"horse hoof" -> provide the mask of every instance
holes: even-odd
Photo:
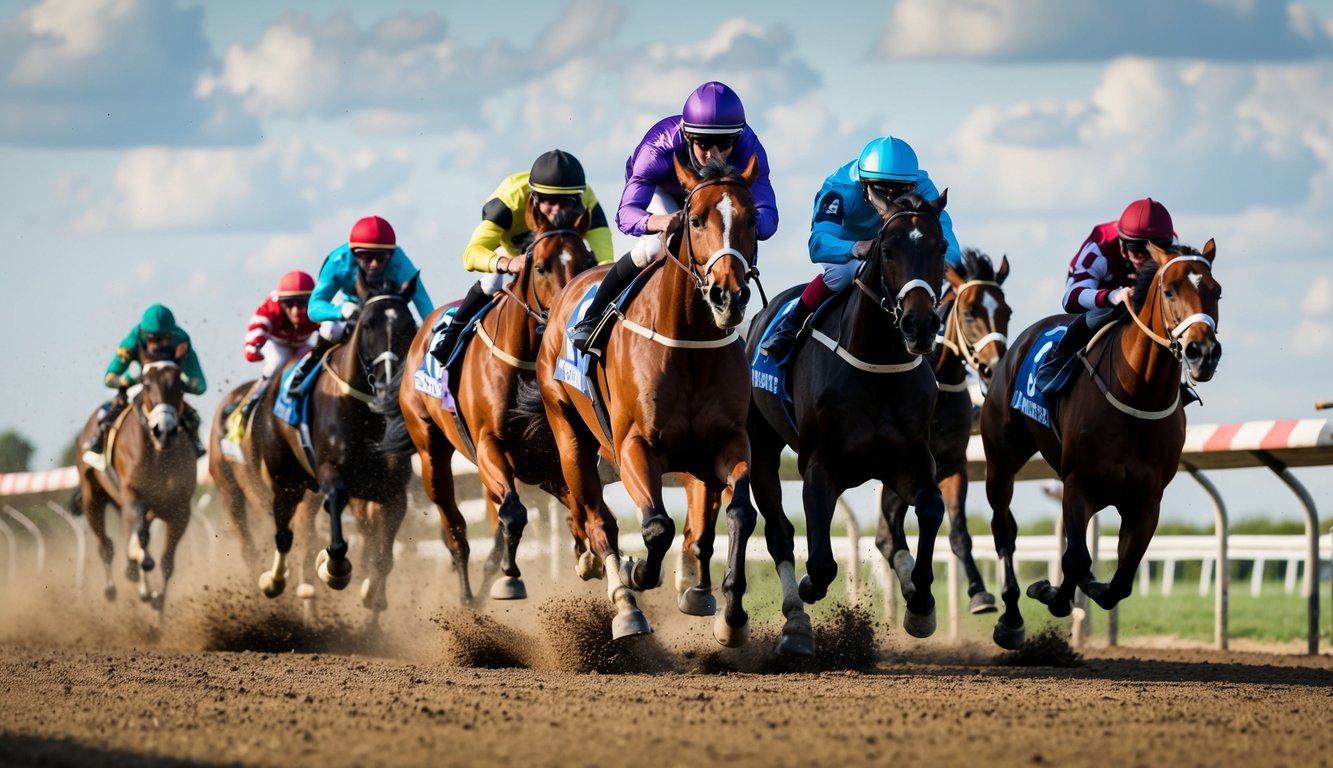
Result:
[[[800,610],[786,620],[776,649],[780,655],[808,658],[815,656],[815,642],[809,615]]]
[[[678,593],[678,609],[685,614],[695,616],[713,616],[717,611],[716,599],[710,590],[699,587],[692,587]]]
[[[921,615],[914,613],[909,609],[904,612],[903,628],[908,634],[919,639],[927,638],[933,635],[936,630],[936,612],[933,607],[927,614]]]
[[[104,596],[107,601],[110,602],[114,601],[117,595],[117,589],[115,585],[109,582],[104,588]]]
[[[614,617],[612,623],[612,639],[620,639],[652,633],[652,629],[642,611],[636,607],[621,612]]]
[[[351,581],[352,565],[349,560],[332,560],[326,550],[320,550],[317,560],[317,571],[320,578],[329,587],[336,590],[345,589]]]
[[[1021,623],[1016,627],[1009,627],[1002,617],[997,623],[993,631],[993,641],[1000,647],[1007,650],[1014,651],[1021,649],[1025,641],[1025,628]]]
[[[132,561],[126,566],[125,577],[131,582],[138,582],[140,577],[140,570],[137,562]]]
[[[660,587],[663,581],[662,570],[659,568],[658,576],[655,583],[651,584],[640,584],[635,575],[636,570],[639,562],[645,562],[632,557],[627,557],[621,562],[620,572],[622,582],[635,591],[644,591]]]
[[[1073,610],[1073,600],[1063,601],[1058,601],[1052,600],[1048,605],[1048,609],[1052,616],[1059,618],[1064,618],[1070,616]]]
[[[723,647],[736,648],[745,645],[749,639],[749,627],[748,620],[741,627],[733,627],[727,622],[723,613],[719,612],[715,617],[713,632],[715,638]]]
[[[576,573],[582,580],[587,581],[604,578],[604,563],[599,559],[589,550],[585,550],[579,557],[576,563]]]
[[[260,575],[258,583],[259,587],[264,595],[269,598],[276,598],[284,592],[285,588],[285,579],[278,579],[274,577],[273,573],[269,571],[265,571]]]
[[[152,571],[155,566],[154,560],[149,556],[145,555],[140,564],[141,570],[146,573]]]
[[[359,592],[363,605],[368,608],[372,607],[373,593],[373,585],[370,578],[365,578],[362,583]]]
[[[982,614],[994,612],[997,610],[996,598],[990,593],[982,591],[971,596],[969,609],[971,614]]]
[[[312,599],[315,595],[315,590],[312,584],[306,583],[301,583],[296,590],[296,595],[300,598],[304,600]]]
[[[1048,590],[1052,588],[1050,581],[1045,579],[1031,583],[1026,590],[1026,595],[1030,598],[1044,603],[1048,601],[1043,598],[1043,594]]]
[[[492,584],[489,592],[491,599],[502,600],[518,600],[527,598],[526,586],[520,577],[501,577]]]
[[[910,552],[904,549],[894,553],[892,560],[892,567],[899,582],[902,594],[905,601],[911,600],[914,596],[916,587],[912,579],[912,574],[915,567],[915,562]]]
[[[801,581],[798,585],[798,593],[802,601],[807,604],[813,604],[826,595],[827,589],[823,590],[817,591],[808,575],[802,577]]]

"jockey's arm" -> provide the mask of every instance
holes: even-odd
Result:
[[[1071,313],[1081,313],[1110,305],[1111,289],[1103,287],[1103,282],[1108,278],[1109,266],[1105,256],[1096,242],[1090,240],[1085,242],[1083,247],[1071,263],[1067,279],[1066,290],[1062,301],[1064,310]]]
[[[341,287],[341,279],[340,270],[346,268],[339,256],[345,246],[328,255],[322,267],[308,302],[308,318],[317,323],[343,320],[339,305],[333,303]],[[346,255],[347,259],[351,260],[350,251]],[[354,263],[351,268],[356,269]]]
[[[654,179],[659,178],[664,168],[673,168],[670,156],[663,157],[650,146],[639,146],[628,163],[625,185],[616,215],[617,225],[621,232],[629,236],[639,237],[649,233],[648,223],[651,216],[647,209],[658,186]]]
[[[756,209],[757,218],[756,223],[757,239],[763,241],[772,237],[776,232],[779,220],[775,194],[771,183],[767,158],[763,148],[759,147],[757,153],[759,160],[757,177],[751,187],[752,201]],[[739,161],[742,168],[748,161],[748,157]]]
[[[130,363],[135,359],[137,345],[138,329],[137,324],[135,328],[118,346],[115,354],[106,369],[104,376],[104,383],[107,387],[115,389],[126,388],[132,385],[135,381],[128,374]]]
[[[950,214],[945,210],[940,213],[939,222],[948,245],[945,255],[945,259],[948,265],[958,267],[961,262],[961,250],[957,239],[954,233]],[[920,170],[915,190],[925,201],[935,201],[939,196],[939,192],[925,171]]]
[[[812,227],[812,232],[808,242],[810,259],[815,263],[845,264],[854,258],[854,249],[858,240],[845,239],[845,234],[841,226],[825,222],[816,222]]]
[[[194,395],[203,395],[207,389],[207,384],[198,357],[192,344],[190,344],[185,356],[180,362],[183,383],[186,393]]]
[[[504,202],[497,197],[488,201],[483,209],[483,218],[474,229],[464,252],[463,260],[465,269],[475,272],[494,273],[499,271],[498,263],[503,254],[499,254],[505,232],[512,225],[514,213]]]

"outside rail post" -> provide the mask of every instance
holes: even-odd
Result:
[[[849,552],[846,586],[849,606],[856,607],[859,603],[861,589],[860,568],[861,564],[859,544],[860,534],[859,527],[849,504],[844,499],[839,498],[836,505],[843,513],[846,521]]]
[[[1217,571],[1215,599],[1214,645],[1221,651],[1229,648],[1229,594],[1228,515],[1225,504],[1218,489],[1202,471],[1187,462],[1181,462],[1181,466],[1188,471],[1210,497],[1213,506],[1215,521],[1215,534],[1217,538]]]
[[[77,589],[81,592],[84,586],[85,580],[86,554],[86,537],[84,527],[79,525],[74,516],[54,501],[48,500],[46,506],[64,520],[72,529],[75,535],[76,547],[75,583]]]
[[[12,506],[6,504],[3,511],[17,522],[33,537],[36,544],[36,564],[38,574],[43,574],[45,567],[45,555],[46,551],[44,537],[40,529],[29,519]]]
[[[215,526],[204,513],[204,510],[212,500],[211,494],[203,493],[198,499],[196,504],[192,506],[191,520],[198,520],[206,531],[208,554],[210,562],[215,559],[217,541],[218,537]]]
[[[1314,502],[1308,491],[1291,472],[1284,463],[1266,451],[1253,451],[1254,455],[1271,470],[1289,487],[1302,503],[1305,516],[1308,549],[1306,563],[1307,573],[1306,586],[1308,613],[1307,645],[1309,655],[1318,654],[1319,633],[1318,629],[1320,608],[1316,576],[1318,572],[1319,562],[1318,542],[1319,530],[1318,516]]]
[[[16,571],[17,545],[12,530],[7,524],[0,520],[0,531],[5,537],[7,544],[7,585],[12,587],[16,580]]]

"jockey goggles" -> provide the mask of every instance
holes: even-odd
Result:
[[[1150,242],[1162,250],[1169,250],[1173,243],[1169,240],[1160,240],[1132,239],[1121,237],[1120,240],[1122,249],[1129,252],[1144,254],[1148,253],[1148,245]]]
[[[906,182],[866,182],[866,184],[872,191],[890,201],[895,200],[900,197],[913,191],[915,187],[914,183]]]
[[[739,134],[699,134],[685,133],[685,139],[700,149],[705,151],[714,147],[720,152],[724,152],[733,148],[739,139]]]
[[[382,249],[356,248],[352,250],[352,254],[359,264],[366,266],[372,264],[378,264],[382,266],[388,262],[393,254],[393,250]]]

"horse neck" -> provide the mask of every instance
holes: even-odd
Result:
[[[913,357],[907,350],[900,330],[889,313],[884,310],[879,302],[857,286],[852,285],[839,328],[839,342],[854,357],[869,363],[888,364],[907,362]],[[878,290],[881,283],[878,253],[872,258],[860,279],[869,289]],[[892,304],[895,297],[889,296],[883,299]]]
[[[683,252],[678,255],[665,253],[664,258],[677,260],[677,264],[663,264],[659,270],[655,319],[652,326],[657,332],[673,338],[702,340],[721,337],[725,332],[717,327],[701,291],[693,276],[695,268],[691,261],[689,248],[693,247],[685,240],[690,236],[687,231],[682,233],[679,249]]]
[[[351,333],[344,342],[329,353],[326,362],[337,375],[341,379],[353,387],[362,391],[369,391],[371,386],[364,369],[359,360],[358,353],[362,324],[357,321]],[[352,398],[342,398],[351,402],[360,402]]]
[[[492,313],[493,319],[491,333],[495,344],[502,350],[522,359],[533,359],[540,344],[540,337],[537,333],[537,322],[520,303],[511,297],[505,296]],[[533,276],[529,270],[526,275],[521,275],[513,284],[523,286],[521,291],[514,294],[535,311],[539,311]],[[531,270],[530,262],[524,269]]]
[[[1173,401],[1177,394],[1181,375],[1181,363],[1167,348],[1151,339],[1131,318],[1131,323],[1121,336],[1119,348],[1120,353],[1114,373],[1127,397],[1137,397],[1142,402],[1157,404]],[[1154,279],[1137,317],[1158,336],[1168,337],[1160,303],[1159,281]]]

